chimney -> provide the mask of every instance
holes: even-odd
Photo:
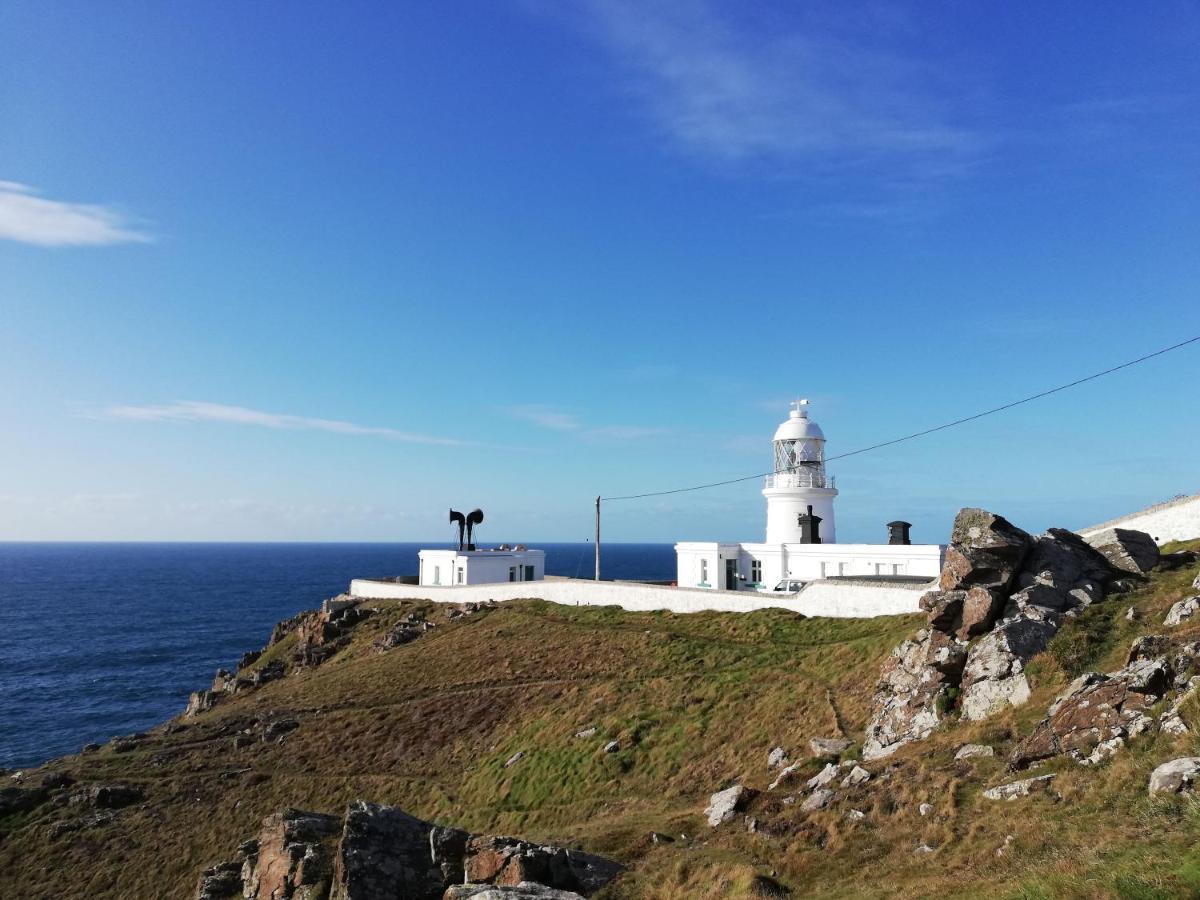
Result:
[[[821,544],[819,527],[822,518],[813,514],[813,507],[808,504],[806,513],[798,516],[798,526],[801,532],[801,544]]]
[[[909,531],[912,524],[901,520],[897,520],[888,523],[887,526],[889,533],[888,545],[910,545],[911,541]]]

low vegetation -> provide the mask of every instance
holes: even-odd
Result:
[[[803,813],[785,786],[769,793],[768,751],[783,746],[806,778],[825,764],[808,754],[811,737],[862,737],[879,671],[891,648],[923,624],[919,615],[858,620],[806,619],[780,610],[680,615],[514,602],[451,619],[448,609],[421,602],[380,603],[336,655],[150,733],[121,753],[114,744],[46,765],[81,782],[136,785],[146,798],[97,826],[55,835],[53,826],[70,813],[52,803],[0,819],[0,897],[189,897],[202,867],[229,856],[266,815],[289,806],[336,813],[357,797],[400,806],[416,815],[469,829],[579,846],[629,865],[601,897],[697,898],[790,896],[1151,898],[1200,895],[1200,807],[1187,797],[1151,801],[1145,788],[1150,770],[1168,758],[1200,754],[1200,709],[1192,698],[1180,712],[1193,731],[1181,736],[1145,734],[1101,767],[1083,767],[1062,757],[1034,773],[1057,772],[1054,792],[1010,803],[983,800],[982,790],[1015,777],[1005,771],[1005,753],[1040,720],[1053,697],[1080,671],[1118,669],[1133,638],[1157,631],[1170,604],[1188,594],[1196,568],[1156,573],[1146,585],[1091,608],[1067,625],[1028,670],[1034,693],[1030,703],[979,723],[956,722],[868,767],[874,777],[825,809]],[[702,815],[710,794],[736,781],[762,792],[743,817],[713,830]],[[433,624],[420,638],[382,652],[376,645],[403,617],[415,615]],[[295,635],[274,645],[244,673],[292,657]],[[955,761],[955,750],[966,742],[993,745],[996,756]],[[297,724],[279,739],[262,740],[264,724],[288,719]]]

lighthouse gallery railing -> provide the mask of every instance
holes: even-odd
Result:
[[[775,473],[765,476],[765,488],[801,488],[805,487],[820,488],[835,488],[835,477],[826,475],[822,472],[809,471]]]

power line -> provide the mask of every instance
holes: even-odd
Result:
[[[1200,334],[1188,339],[1137,358],[1084,377],[996,407],[924,430],[826,458],[825,463],[843,459],[901,443],[954,427],[1034,401],[1133,366],[1200,341]],[[716,482],[680,488],[636,494],[600,498],[606,502],[633,500],[682,493],[718,487],[762,478],[772,473],[764,472]]]

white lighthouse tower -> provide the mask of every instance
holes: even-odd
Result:
[[[766,544],[836,543],[833,501],[838,492],[831,477],[826,474],[824,455],[825,437],[819,425],[808,417],[808,399],[793,402],[788,419],[779,426],[773,438],[774,458],[773,472],[766,477],[763,494],[767,502]]]

